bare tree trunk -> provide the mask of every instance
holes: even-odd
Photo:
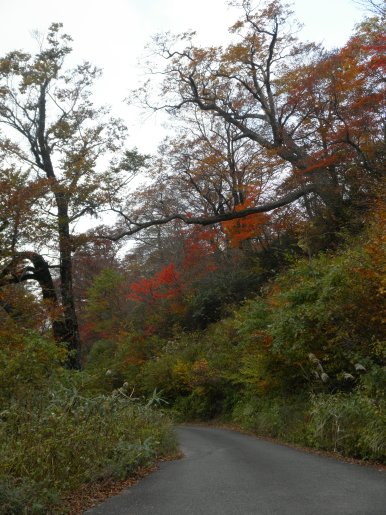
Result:
[[[46,141],[45,127],[46,121],[46,89],[48,86],[48,82],[41,86],[39,105],[39,120],[37,134],[37,146],[38,150],[35,155],[38,166],[43,169],[48,179],[51,179],[51,190],[55,198],[57,207],[57,227],[59,243],[60,271],[60,285],[61,299],[64,318],[64,334],[61,339],[65,341],[70,352],[68,363],[71,368],[80,368],[80,340],[77,317],[73,292],[72,275],[72,245],[70,233],[69,206],[69,201],[59,182],[55,173],[51,158],[51,153]]]
[[[54,339],[58,342],[66,341],[66,325],[62,315],[60,306],[49,266],[43,257],[38,253],[31,251],[25,251],[21,252],[16,252],[11,261],[2,272],[3,279],[0,283],[0,287],[10,284],[16,284],[31,280],[37,281],[41,289],[43,299],[49,309],[49,316],[51,320]],[[20,318],[20,313],[14,309],[12,305],[2,302],[0,305],[9,315],[16,319]],[[19,264],[25,261],[29,261],[33,266],[26,266],[20,269]]]
[[[67,343],[68,349],[70,351],[69,360],[69,367],[78,369],[81,367],[80,356],[81,346],[77,315],[76,313],[73,289],[73,268],[70,230],[69,227],[68,204],[63,194],[59,193],[54,196],[56,197],[58,208],[58,226],[59,242],[60,264],[60,291],[64,318],[65,334],[63,338]]]

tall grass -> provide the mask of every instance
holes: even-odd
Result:
[[[62,386],[31,396],[27,399],[10,402],[0,415],[0,514],[48,513],[55,506],[55,513],[60,513],[60,497],[63,493],[74,490],[84,483],[110,478],[123,479],[140,467],[151,463],[157,456],[175,451],[176,443],[170,422],[162,413],[153,409],[150,405],[141,403],[127,396],[124,388],[107,395],[90,397],[80,394],[77,389]]]

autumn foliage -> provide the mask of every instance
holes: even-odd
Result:
[[[262,227],[268,223],[269,215],[262,213],[259,213],[250,215],[244,218],[232,220],[227,222],[223,222],[222,225],[223,230],[229,239],[231,247],[240,248],[243,241],[249,240],[261,234]],[[250,200],[238,205],[235,209],[236,212],[251,207],[251,202]]]
[[[130,292],[127,299],[145,303],[151,305],[159,299],[172,299],[178,296],[181,292],[180,275],[177,271],[174,263],[170,263],[148,280],[144,278],[130,285]]]
[[[34,55],[16,50],[0,58],[0,122],[8,127],[0,136],[0,420],[0,501],[7,494],[7,513],[51,512],[58,505],[53,496],[99,478],[119,478],[175,446],[165,414],[157,415],[150,405],[164,406],[180,421],[222,418],[264,435],[366,459],[384,460],[385,394],[384,283],[385,44],[383,11],[361,22],[343,47],[329,50],[318,44],[299,40],[298,26],[288,5],[279,0],[253,3],[246,0],[236,2],[239,14],[223,46],[198,46],[194,33],[157,35],[151,43],[149,81],[129,96],[145,108],[167,112],[170,132],[152,157],[127,148],[125,122],[111,117],[108,108],[92,104],[91,86],[101,73],[89,63],[66,69],[72,39],[55,22]]]

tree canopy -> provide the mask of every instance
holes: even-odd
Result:
[[[230,29],[229,43],[221,47],[200,47],[194,43],[194,33],[156,36],[152,43],[153,57],[149,81],[131,95],[149,110],[166,110],[175,129],[152,158],[126,148],[126,123],[110,116],[109,110],[92,103],[92,87],[101,72],[87,61],[67,70],[65,64],[73,43],[58,22],[51,25],[46,39],[34,55],[15,50],[0,59],[0,121],[5,129],[1,135],[0,221],[1,261],[0,286],[4,289],[37,281],[56,340],[68,343],[71,366],[80,366],[81,343],[78,320],[86,292],[74,291],[74,276],[87,282],[85,271],[77,272],[92,245],[111,245],[135,235],[138,239],[137,256],[159,256],[159,265],[133,279],[132,299],[158,281],[164,300],[175,294],[182,269],[175,269],[175,286],[160,279],[175,265],[182,266],[187,250],[171,242],[194,238],[182,225],[216,226],[211,235],[211,245],[203,244],[204,261],[236,249],[251,256],[286,237],[295,242],[296,232],[305,231],[316,249],[333,245],[340,228],[361,226],[364,214],[375,202],[382,181],[385,150],[384,117],[383,16],[366,18],[343,48],[328,51],[315,44],[298,40],[298,25],[290,8],[279,0],[272,0],[256,7],[248,0],[241,1],[239,18]],[[99,218],[109,211],[113,216],[113,224],[102,224],[91,230],[80,230],[92,217]],[[164,78],[154,99],[152,77],[156,73]],[[130,188],[132,179],[141,173],[145,185]],[[11,315],[9,298],[1,302]],[[170,262],[164,261],[167,254],[175,256]]]

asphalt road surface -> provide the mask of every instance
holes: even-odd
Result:
[[[161,463],[160,469],[142,480],[138,484],[85,513],[96,515],[317,515],[386,515],[386,473],[373,468],[349,464],[326,457],[321,457],[228,430],[202,427],[181,427],[177,429],[185,457],[179,461]]]

